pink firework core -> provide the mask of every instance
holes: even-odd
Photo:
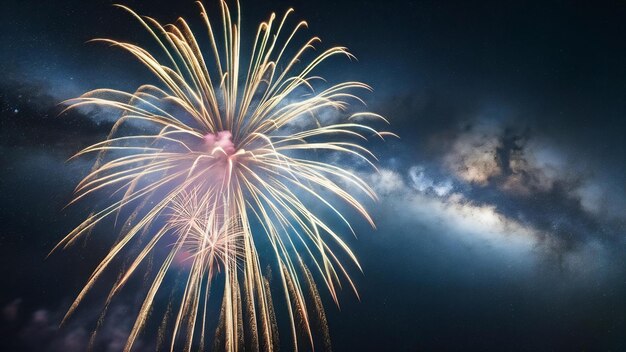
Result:
[[[236,150],[234,143],[232,141],[232,133],[226,130],[225,131],[221,131],[214,134],[213,133],[209,133],[204,136],[204,142],[205,146],[210,153],[218,155],[219,154],[224,154],[228,156],[235,154]]]
[[[186,268],[190,268],[193,263],[193,256],[191,252],[192,251],[182,249],[177,252],[176,253],[173,259],[172,263],[178,266],[179,267]]]

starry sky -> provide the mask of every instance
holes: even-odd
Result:
[[[456,2],[422,1],[242,1],[244,26],[250,30],[272,13],[295,7],[295,17],[309,21],[308,34],[321,36],[323,46],[346,45],[359,61],[336,59],[319,69],[330,81],[357,80],[370,84],[375,91],[363,96],[370,110],[386,116],[401,139],[370,145],[380,160],[378,173],[352,165],[380,195],[380,202],[367,204],[379,228],[374,230],[352,213],[358,239],[348,239],[363,266],[364,274],[353,271],[361,298],[360,302],[348,289],[341,293],[341,308],[334,307],[329,296],[324,296],[334,350],[381,351],[618,351],[626,349],[626,26],[626,4],[618,1],[583,2],[569,1]],[[144,43],[149,39],[133,19],[108,1],[5,1],[0,14],[0,243],[0,351],[83,351],[103,303],[96,293],[67,325],[59,329],[59,321],[110,243],[111,234],[104,228],[73,249],[45,258],[51,248],[89,212],[89,203],[62,209],[71,200],[73,187],[88,171],[92,160],[65,161],[80,149],[105,137],[117,115],[105,110],[75,111],[59,115],[62,101],[94,88],[107,87],[131,91],[153,77],[125,52],[85,41],[99,36]],[[97,351],[118,351],[124,344],[139,298],[130,291],[119,297],[94,345]],[[132,1],[122,2],[140,12],[169,23],[181,15],[200,28],[193,1]],[[152,350],[149,335],[137,350]]]

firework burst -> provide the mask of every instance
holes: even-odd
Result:
[[[167,290],[167,275],[177,271],[182,287],[180,299],[171,299],[159,333],[160,339],[171,332],[170,348],[189,350],[194,346],[205,347],[212,291],[218,292],[221,310],[213,347],[233,351],[244,349],[269,350],[277,348],[278,332],[269,282],[261,267],[271,262],[283,295],[295,350],[302,335],[313,345],[312,318],[326,322],[313,276],[317,275],[335,302],[342,280],[356,290],[339,256],[346,256],[360,269],[357,259],[343,239],[310,205],[323,205],[349,226],[330,198],[339,198],[358,211],[369,224],[375,225],[362,204],[349,190],[357,190],[374,199],[376,195],[361,178],[346,169],[319,159],[321,153],[347,154],[369,163],[376,158],[358,142],[373,136],[383,138],[391,133],[380,132],[358,120],[386,120],[379,115],[367,112],[345,115],[350,100],[361,101],[352,91],[370,88],[359,81],[338,83],[318,92],[313,88],[320,77],[312,75],[316,66],[335,55],[351,56],[344,47],[332,47],[306,60],[320,40],[314,37],[292,51],[291,44],[307,23],[301,21],[290,31],[283,30],[292,9],[279,19],[274,14],[259,26],[248,59],[244,65],[240,51],[241,24],[239,6],[234,17],[226,3],[221,1],[221,26],[214,28],[203,5],[198,3],[208,36],[209,50],[204,52],[184,19],[165,25],[120,6],[134,16],[155,40],[161,53],[150,52],[134,44],[107,39],[95,39],[130,52],[158,78],[159,84],[145,84],[132,93],[108,89],[96,89],[68,102],[68,109],[94,105],[122,112],[106,140],[83,149],[76,156],[95,153],[97,160],[92,170],[77,186],[74,202],[101,191],[110,195],[111,202],[95,211],[56,246],[65,249],[108,219],[128,216],[116,242],[96,268],[65,317],[71,315],[102,274],[121,258],[127,258],[105,304],[145,265],[154,266],[143,302],[124,349],[130,351],[152,312],[159,291]],[[299,122],[329,110],[335,111],[341,122],[305,124]],[[267,242],[271,255],[260,256],[258,248],[258,243]],[[224,282],[219,291],[211,288],[216,282]],[[304,299],[313,295],[311,303]]]

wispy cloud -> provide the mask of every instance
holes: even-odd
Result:
[[[385,169],[377,173],[366,176],[369,182],[381,196],[382,205],[378,215],[387,218],[392,217],[412,228],[426,228],[452,241],[480,251],[496,252],[502,260],[515,262],[521,268],[540,263],[553,262],[559,270],[566,270],[582,277],[591,277],[585,274],[598,275],[610,259],[610,245],[591,235],[580,238],[575,246],[556,229],[550,229],[535,223],[530,219],[521,218],[502,210],[497,202],[473,199],[471,188],[450,179],[438,179],[430,175],[427,168],[421,165],[413,165],[403,172]],[[401,240],[405,240],[408,234],[402,234]]]

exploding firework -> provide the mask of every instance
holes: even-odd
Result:
[[[353,171],[323,160],[322,154],[347,155],[373,165],[374,156],[359,142],[370,137],[384,138],[388,134],[367,125],[362,121],[386,121],[382,116],[370,112],[347,113],[350,101],[361,101],[352,91],[370,88],[360,82],[343,82],[317,92],[314,87],[321,78],[312,74],[316,67],[331,56],[351,56],[344,47],[333,47],[306,59],[320,39],[314,37],[292,50],[290,45],[307,23],[301,21],[289,32],[282,31],[292,10],[278,20],[274,14],[259,26],[245,65],[240,52],[241,21],[238,3],[235,18],[225,2],[221,2],[221,27],[214,28],[203,5],[198,3],[210,46],[208,52],[203,51],[185,20],[165,25],[120,6],[134,16],[153,38],[159,49],[152,53],[134,44],[107,39],[95,39],[128,51],[152,72],[160,83],[141,85],[133,94],[111,89],[96,89],[68,102],[68,109],[92,106],[118,110],[121,114],[106,140],[90,146],[75,155],[95,154],[96,161],[92,171],[78,184],[73,202],[104,191],[110,202],[98,208],[55,247],[67,248],[99,224],[125,217],[118,239],[96,268],[65,316],[71,315],[100,277],[123,258],[121,271],[108,296],[106,304],[143,268],[148,279],[145,296],[124,350],[130,350],[149,319],[161,291],[175,291],[179,285],[180,300],[171,297],[158,335],[161,342],[169,333],[171,350],[201,348],[210,340],[204,336],[214,314],[218,323],[212,346],[227,350],[273,350],[278,344],[277,320],[268,275],[264,275],[262,267],[270,264],[286,303],[285,313],[296,350],[303,335],[313,345],[313,319],[325,326],[325,317],[313,278],[318,275],[335,303],[343,280],[357,292],[340,257],[345,255],[360,269],[357,259],[340,235],[323,218],[322,213],[332,213],[352,229],[332,200],[341,200],[358,211],[371,226],[375,225],[354,191],[375,199],[375,193]],[[333,111],[339,122],[323,123],[315,118],[324,112]],[[218,313],[211,312],[212,292],[218,296]],[[177,285],[171,285],[168,276],[176,276]],[[259,252],[260,243],[266,243],[267,251]],[[317,123],[301,123],[308,118]]]

